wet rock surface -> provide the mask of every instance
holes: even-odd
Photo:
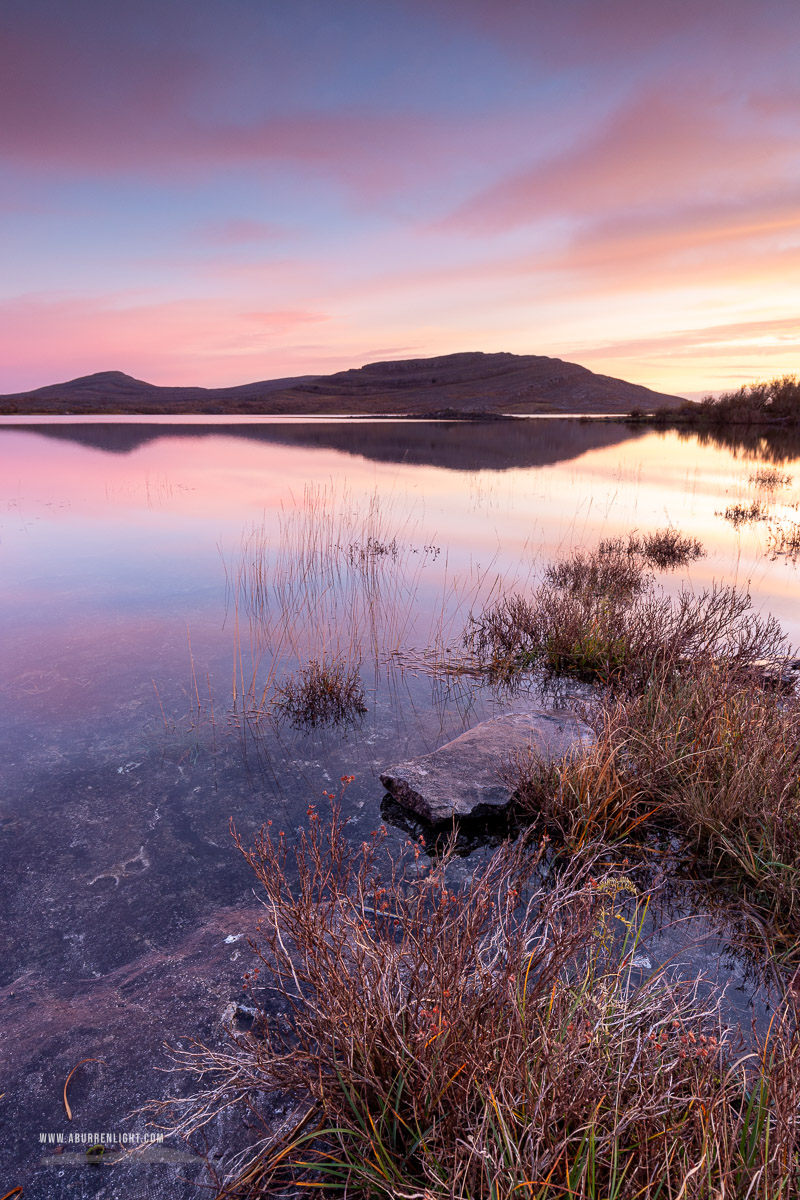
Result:
[[[186,1045],[189,1034],[216,1046],[225,1040],[225,1024],[238,1025],[231,996],[241,995],[241,972],[249,963],[247,939],[254,935],[261,909],[253,906],[219,909],[170,949],[154,947],[94,980],[53,981],[45,972],[28,972],[0,990],[4,1019],[0,1048],[4,1060],[5,1110],[13,1116],[4,1146],[10,1180],[35,1197],[146,1197],[150,1200],[180,1200],[200,1194],[209,1181],[203,1159],[167,1130],[163,1142],[148,1140],[158,1137],[154,1116],[134,1111],[152,1099],[187,1093],[189,1077],[159,1073],[170,1066],[163,1044]],[[210,1126],[210,1143],[230,1147],[242,1146],[242,1121],[230,1119]],[[72,1070],[83,1059],[69,1082],[70,1120],[64,1108],[63,1087]],[[93,1160],[85,1151],[102,1136],[105,1152]]]
[[[483,722],[429,754],[417,757],[390,768],[380,775],[381,781],[395,801],[435,826],[458,816],[474,819],[502,815],[510,805],[513,790],[502,779],[502,767],[514,755],[532,748],[551,758],[561,757],[573,747],[588,742],[593,736],[590,728],[566,708],[508,714]]]

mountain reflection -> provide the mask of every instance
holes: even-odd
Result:
[[[646,429],[621,423],[552,419],[509,421],[463,422],[356,421],[237,424],[67,423],[5,425],[4,429],[14,429],[46,438],[71,441],[114,455],[131,453],[146,444],[166,439],[235,438],[270,444],[333,450],[379,462],[434,466],[457,471],[498,470],[543,466],[575,458],[589,451],[614,446],[645,435]]]

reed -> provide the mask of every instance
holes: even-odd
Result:
[[[375,493],[359,498],[345,488],[309,485],[293,507],[282,510],[274,538],[264,524],[249,531],[234,562],[226,565],[229,607],[233,626],[233,665],[231,689],[234,717],[255,726],[285,712],[281,698],[287,688],[296,691],[301,672],[310,670],[309,664],[361,664],[365,687],[409,669],[443,670],[467,612],[517,580],[499,576],[493,562],[461,572],[453,572],[436,539],[413,515]]]
[[[791,485],[793,477],[788,475],[774,467],[761,467],[749,476],[749,482],[757,488],[770,492]]]
[[[783,556],[791,561],[795,561],[800,553],[800,522],[790,521],[782,524],[777,523],[770,526],[768,533],[768,552],[774,558]]]

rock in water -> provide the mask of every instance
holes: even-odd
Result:
[[[593,740],[592,730],[569,710],[556,709],[504,715],[482,723],[431,753],[390,768],[379,776],[381,781],[396,801],[433,824],[449,821],[453,816],[479,818],[502,814],[512,801],[512,789],[500,779],[502,769],[512,755],[532,747],[549,758],[560,758],[573,747]]]

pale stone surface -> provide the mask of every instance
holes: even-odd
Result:
[[[560,757],[577,744],[590,741],[593,735],[589,727],[568,710],[554,709],[504,715],[482,723],[433,752],[387,769],[379,778],[396,801],[433,824],[450,820],[453,816],[480,818],[501,814],[510,805],[512,790],[501,778],[502,768],[512,756],[532,747],[549,757]]]

